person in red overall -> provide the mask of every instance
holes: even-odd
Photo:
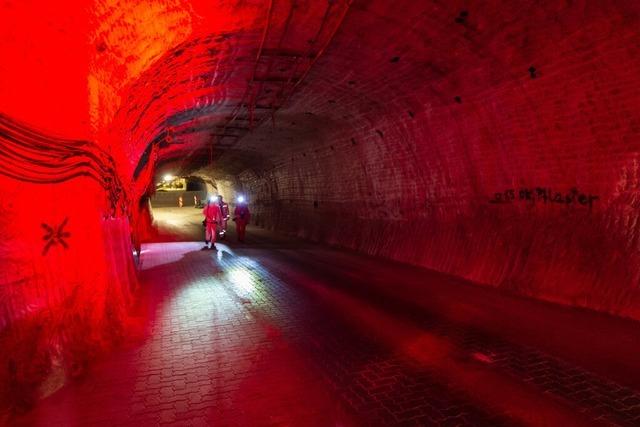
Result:
[[[238,199],[238,203],[235,208],[233,221],[236,223],[236,227],[237,237],[239,242],[244,242],[246,226],[247,226],[250,220],[250,213],[247,205],[244,199],[241,195]]]
[[[219,206],[221,210],[222,222],[221,220],[220,235],[221,239],[225,239],[226,235],[227,227],[228,220],[230,216],[229,211],[229,207],[227,203],[223,201],[223,197],[224,196],[220,195],[218,200],[219,202]]]
[[[222,223],[222,216],[220,208],[217,201],[217,197],[212,197],[208,199],[207,204],[203,210],[203,214],[205,218],[203,222],[206,231],[205,240],[206,245],[203,249],[216,249],[215,245],[217,229],[216,229],[218,224]],[[212,246],[208,246],[210,242]]]

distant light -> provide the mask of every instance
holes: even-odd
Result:
[[[245,199],[243,196],[239,196],[237,200],[239,204],[240,203],[242,203],[246,200]]]
[[[172,181],[175,178],[170,174],[168,174],[164,176],[163,180],[166,182]]]
[[[214,202],[218,201],[218,196],[210,196],[209,200],[212,202]]]

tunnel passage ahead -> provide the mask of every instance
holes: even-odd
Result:
[[[144,296],[136,312],[143,327],[140,337],[102,362],[80,383],[72,384],[42,402],[31,414],[15,422],[32,425],[148,425],[158,423],[185,425],[341,425],[544,426],[637,425],[640,420],[640,363],[635,355],[640,345],[640,333],[634,323],[520,299],[481,289],[453,277],[290,240],[274,239],[270,233],[252,229],[247,245],[218,244],[219,251],[202,251],[200,242],[153,243],[143,246],[141,259]]]

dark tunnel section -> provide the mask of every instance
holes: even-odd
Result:
[[[187,180],[186,185],[186,191],[206,191],[207,189],[205,181],[202,178],[198,177],[187,177],[186,180]]]

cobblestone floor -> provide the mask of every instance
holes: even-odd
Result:
[[[541,426],[640,425],[640,395],[629,385],[603,376],[558,355],[450,317],[385,292],[376,283],[392,289],[405,276],[394,273],[395,265],[307,245],[268,245],[266,239],[241,248],[219,244],[219,251],[202,251],[200,243],[179,242],[146,244],[141,263],[143,290],[140,315],[148,326],[145,337],[118,350],[111,359],[98,363],[83,382],[70,384],[44,401],[16,425],[158,425],[285,426],[378,425],[491,426],[537,425]],[[425,270],[420,280],[441,280],[440,276]],[[417,280],[414,269],[406,281]]]

